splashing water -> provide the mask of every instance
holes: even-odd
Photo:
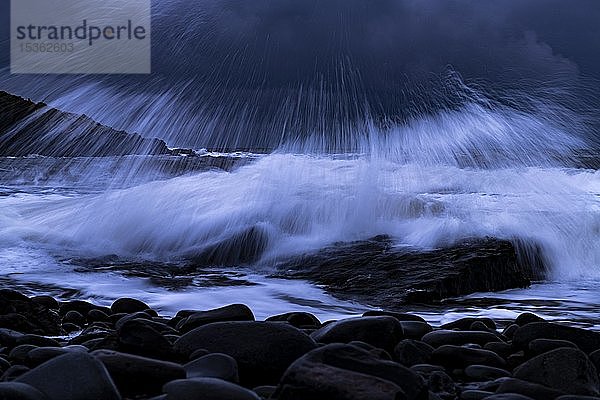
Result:
[[[290,152],[298,143],[230,172],[210,171],[85,195],[19,196],[3,198],[1,243],[14,243],[15,239],[56,246],[89,256],[117,255],[129,258],[169,261],[193,257],[218,265],[256,264],[265,266],[275,259],[318,249],[334,242],[358,240],[382,234],[391,235],[399,244],[427,248],[450,245],[462,239],[487,236],[531,241],[541,246],[556,278],[569,279],[598,276],[600,262],[600,174],[591,170],[569,168],[576,150],[584,146],[583,141],[550,118],[502,107],[491,108],[474,102],[466,107],[425,117],[382,131],[366,124],[360,153],[340,155],[309,155]],[[299,146],[312,147],[310,139]]]

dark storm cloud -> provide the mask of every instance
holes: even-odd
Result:
[[[575,2],[522,0],[486,1],[446,0],[442,1],[342,0],[335,1],[305,0],[252,1],[239,0],[211,2],[205,7],[194,7],[182,15],[178,13],[179,8],[170,3],[171,11],[158,23],[166,30],[155,39],[157,56],[155,66],[159,72],[170,73],[178,66],[184,74],[227,75],[229,82],[249,86],[259,84],[280,85],[326,81],[339,83],[342,75],[361,79],[366,86],[375,85],[379,88],[400,83],[405,79],[441,73],[449,65],[468,77],[489,79],[532,78],[576,76],[582,66],[586,74],[595,74],[598,63],[599,37],[600,2],[590,0],[580,0]],[[162,46],[166,42],[177,45]]]
[[[97,76],[75,80],[69,77],[10,80],[10,88],[33,98],[57,98],[89,81],[99,84],[126,99],[128,95],[150,94],[159,98],[174,98],[174,102],[151,113],[160,129],[155,135],[173,139],[180,145],[209,146],[212,139],[239,143],[263,136],[270,146],[293,129],[299,134],[314,131],[346,132],[367,113],[376,121],[402,120],[421,113],[460,103],[461,93],[446,86],[445,77],[459,75],[470,84],[498,93],[513,88],[531,90],[559,85],[568,88],[568,99],[581,96],[572,92],[593,84],[591,92],[599,92],[595,79],[600,78],[600,0],[202,0],[155,0],[153,4],[153,74],[149,76]],[[94,117],[108,116],[109,123],[116,124],[113,115],[122,115],[121,105],[77,108],[92,101],[68,96],[76,111],[95,113]],[[148,126],[140,126],[132,110],[130,121],[117,126],[149,133]],[[8,61],[7,41],[0,44],[0,59]],[[1,17],[8,21],[7,0],[0,0]]]

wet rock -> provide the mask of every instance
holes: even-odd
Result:
[[[403,337],[403,331],[399,321],[393,317],[385,316],[380,317],[372,317],[350,318],[331,323],[318,330],[310,335],[316,342],[328,344],[331,343],[348,343],[352,341],[361,341],[390,352],[392,352],[395,346]]]
[[[494,291],[529,286],[532,279],[544,277],[545,269],[542,262],[526,262],[518,258],[514,245],[508,241],[494,239],[473,241],[458,244],[452,247],[424,252],[419,252],[395,248],[389,237],[379,236],[369,240],[350,243],[339,243],[313,254],[300,256],[281,263],[276,277],[303,279],[315,282],[337,296],[376,306],[389,308],[400,307],[408,303],[429,303],[476,292]],[[531,255],[541,260],[538,250],[532,249]]]
[[[330,344],[314,350],[295,361],[285,373],[274,396],[280,400],[296,400],[307,399],[356,400],[363,399],[382,400],[411,399],[426,400],[428,396],[428,391],[422,379],[415,373],[397,363],[380,359],[364,349],[355,346],[342,344]]]
[[[73,352],[78,352],[87,353],[88,349],[86,347],[78,345],[72,345],[74,346],[58,347],[38,347],[31,350],[27,353],[26,360],[27,366],[33,367],[37,366],[51,359],[61,355]]]
[[[87,315],[87,319],[92,322],[108,322],[109,320],[109,316],[101,310],[94,309],[89,311]]]
[[[511,344],[503,342],[492,342],[485,344],[483,348],[486,350],[489,350],[494,352],[499,355],[503,358],[505,359],[512,354],[513,349]]]
[[[514,393],[505,393],[501,394],[495,394],[489,397],[485,398],[487,400],[535,400],[530,397]]]
[[[513,340],[513,344],[517,349],[526,350],[530,342],[536,339],[547,339],[564,340],[572,342],[583,351],[588,354],[596,350],[600,349],[600,333],[587,330],[554,323],[544,322],[531,322],[519,328],[515,333]]]
[[[516,378],[536,383],[559,390],[565,393],[587,395],[599,395],[600,383],[598,373],[586,354],[579,350],[570,348],[560,348],[535,357],[518,367],[514,372],[515,379]]]
[[[43,103],[35,103],[17,96],[0,91],[0,139],[0,156],[8,156],[21,157],[33,154],[58,157],[94,157],[132,155],[149,155],[172,154],[163,140],[144,138],[138,134],[132,134],[116,130],[100,124],[84,115],[78,115],[51,108]],[[49,125],[56,126],[60,124],[61,129],[47,131]],[[39,134],[46,131],[44,135]]]
[[[292,362],[315,347],[315,342],[308,336],[292,326],[285,324],[265,322],[239,322],[221,322],[208,324],[195,329],[182,336],[174,345],[176,351],[181,354],[189,354],[198,349],[205,349],[211,352],[228,354],[238,362],[241,383],[250,387],[277,383],[283,373]]]
[[[502,333],[503,335],[504,336],[509,339],[512,339],[515,333],[519,328],[520,327],[516,324],[511,324],[504,329]]]
[[[466,367],[464,371],[465,376],[469,378],[473,381],[481,381],[479,382],[490,381],[504,377],[509,377],[512,375],[510,372],[503,369],[482,365],[471,365]]]
[[[27,356],[30,351],[38,347],[34,345],[25,344],[23,345],[19,345],[13,348],[8,355],[9,358],[13,364],[18,364],[25,365],[27,360]]]
[[[444,345],[454,345],[477,344],[482,346],[488,343],[501,341],[498,336],[490,332],[472,331],[463,331],[439,330],[426,334],[422,339],[422,341],[434,347],[438,347]]]
[[[15,342],[16,345],[27,344],[38,346],[60,346],[59,342],[54,339],[47,337],[36,335],[31,334],[27,334],[18,337]]]
[[[12,381],[30,370],[29,368],[23,365],[13,365],[5,371],[0,379],[2,382]]]
[[[142,312],[138,312],[130,314],[112,314],[115,315],[122,315],[114,324],[115,329],[119,330],[126,322],[133,320],[145,320],[150,321],[152,317],[144,311],[140,311]]]
[[[417,315],[407,313],[403,313],[387,311],[378,311],[368,311],[363,314],[364,317],[375,316],[390,316],[395,318],[401,322],[421,322],[426,323],[425,319]]]
[[[305,312],[290,312],[292,313],[287,313],[270,317],[265,320],[271,322],[287,322],[296,327],[301,328],[319,328],[321,325],[321,323],[317,317],[312,314]]]
[[[447,373],[442,371],[435,371],[429,375],[427,381],[427,385],[430,391],[436,394],[441,397],[446,398],[456,398],[456,386],[453,381]]]
[[[561,396],[554,400],[600,400],[600,397],[592,396],[572,395],[563,395],[565,396]]]
[[[426,364],[430,362],[434,348],[423,342],[409,339],[405,339],[398,343],[398,344],[394,349],[394,359],[406,367],[410,367],[419,364]]]
[[[165,384],[164,391],[167,395],[167,400],[198,400],[200,393],[202,400],[261,400],[255,392],[229,382],[214,378],[195,378],[193,379],[176,380]]]
[[[253,388],[253,390],[260,398],[265,399],[270,399],[273,394],[276,390],[276,386],[261,386]]]
[[[83,315],[87,315],[91,309],[98,309],[95,305],[89,302],[81,300],[72,300],[70,301],[60,303],[60,315],[66,315],[70,311],[76,311]]]
[[[4,328],[21,332],[32,333],[43,333],[43,331],[37,326],[31,322],[23,315],[15,313],[9,313],[11,314],[0,315],[0,328]]]
[[[147,357],[171,360],[174,358],[173,347],[169,341],[159,332],[145,324],[143,320],[131,320],[124,323],[118,331],[118,339],[119,349],[124,352],[130,353]]]
[[[451,345],[444,345],[434,350],[432,357],[433,363],[441,365],[447,368],[457,368],[462,369],[475,364],[502,368],[506,365],[505,361],[495,353],[487,350],[469,348]]]
[[[481,400],[486,399],[493,395],[495,394],[493,392],[478,390],[466,390],[461,393],[460,400]]]
[[[564,340],[542,339],[535,339],[529,343],[528,350],[526,353],[529,357],[533,357],[556,349],[565,347],[569,348],[573,348],[577,349],[577,346],[573,343],[569,341]]]
[[[57,357],[41,365],[19,377],[15,381],[31,385],[42,393],[50,400],[87,400],[92,399],[117,400],[121,398],[104,365],[92,356],[82,353],[75,352]]]
[[[0,399],[5,400],[48,400],[41,392],[29,385],[21,383],[13,382],[4,382],[0,384]]]
[[[228,381],[234,383],[239,383],[239,378],[237,362],[231,357],[225,354],[217,353],[212,353],[192,361],[184,365],[187,378],[216,378]]]
[[[534,400],[545,400],[554,399],[566,393],[542,385],[513,378],[510,378],[503,381],[498,388],[497,393],[504,393],[509,394],[514,393],[529,397]]]
[[[64,332],[68,334],[71,333],[79,331],[82,329],[80,326],[70,323],[63,323],[62,328]]]
[[[161,393],[163,385],[173,380],[185,378],[185,369],[180,365],[175,363],[142,357],[134,355],[105,350],[98,350],[90,353],[103,363],[119,390],[125,395],[151,395]]]
[[[1,357],[0,358],[0,375],[9,368],[11,364],[5,359]]]
[[[139,312],[146,310],[151,308],[142,301],[130,298],[121,298],[112,303],[110,308],[113,314],[120,313],[124,313],[129,314]]]
[[[195,312],[183,319],[177,324],[177,329],[183,333],[191,331],[191,330],[204,325],[216,322],[239,321],[255,321],[254,315],[250,309],[246,305],[240,304],[231,305],[211,310]]]
[[[598,350],[593,352],[589,355],[589,357],[590,361],[593,363],[597,370],[598,371],[600,372],[600,350]]]
[[[532,313],[527,312],[521,314],[516,318],[515,323],[515,324],[519,326],[523,326],[530,323],[537,322],[542,322],[546,321],[542,318]]]
[[[71,310],[64,315],[63,320],[62,318],[63,323],[71,323],[79,326],[83,326],[85,325],[87,321],[85,317],[80,313],[77,311]]]
[[[433,329],[428,323],[416,321],[401,321],[400,324],[403,330],[404,337],[408,339],[421,340],[423,336],[432,331]]]
[[[496,325],[494,321],[489,318],[480,318],[466,317],[452,322],[441,325],[440,329],[447,330],[454,330],[456,329],[466,331],[471,330],[472,324],[476,322],[480,322],[489,329],[494,330],[496,329]]]
[[[51,296],[45,295],[41,295],[37,296],[31,297],[31,301],[32,301],[41,305],[51,310],[58,310],[60,306],[58,301]]]

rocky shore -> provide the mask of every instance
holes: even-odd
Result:
[[[281,400],[436,400],[441,399],[488,400],[568,400],[600,398],[600,333],[546,321],[532,314],[523,314],[502,330],[488,318],[466,318],[437,327],[431,326],[416,314],[368,311],[364,316],[337,321],[320,321],[310,313],[296,312],[271,317],[264,321],[256,321],[251,310],[240,303],[213,310],[182,310],[173,317],[163,316],[139,300],[125,298],[115,301],[110,308],[79,300],[61,302],[49,296],[28,297],[16,291],[5,289],[0,291],[0,400],[89,400],[93,399],[246,400],[274,399]]]

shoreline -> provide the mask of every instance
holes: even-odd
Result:
[[[256,321],[251,309],[241,303],[210,310],[181,310],[172,318],[163,317],[140,300],[121,298],[107,308],[80,300],[60,302],[49,296],[30,297],[4,288],[0,294],[0,399],[154,399],[183,400],[197,398],[232,400],[387,399],[581,399],[585,397],[560,397],[567,395],[600,396],[600,333],[546,321],[534,314],[524,313],[501,331],[491,318],[465,318],[439,326],[432,326],[419,316],[409,313],[370,311],[360,317],[331,321],[319,321],[314,315],[304,312],[291,312]],[[508,393],[516,393],[526,397],[496,397]]]

